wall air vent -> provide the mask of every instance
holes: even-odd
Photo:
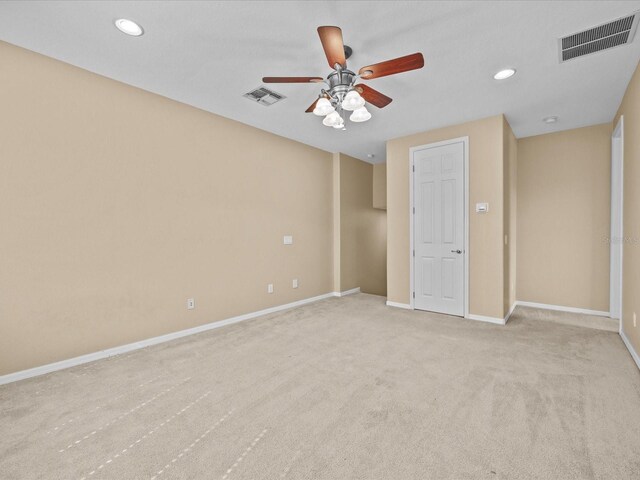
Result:
[[[572,59],[629,43],[633,40],[634,36],[636,30],[640,12],[636,12],[630,15],[559,39],[559,46],[560,62],[564,62]]]
[[[263,87],[259,87],[243,95],[244,97],[261,104],[267,106],[272,105],[286,98],[286,97],[271,90],[267,88]]]

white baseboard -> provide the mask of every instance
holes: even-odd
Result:
[[[636,364],[639,369],[640,369],[640,356],[634,349],[631,343],[626,335],[622,329],[621,328],[620,333],[619,333],[624,343]]]
[[[471,314],[467,314],[465,318],[477,321],[481,321],[495,324],[504,325],[506,324],[506,318],[491,317],[479,315]]]
[[[412,310],[412,309],[411,305],[407,304],[399,303],[390,301],[386,301],[386,305],[389,306],[397,308]]]
[[[356,288],[341,292],[334,292],[334,296],[339,297],[343,297],[349,295],[360,293],[360,287],[356,287]]]
[[[530,302],[520,301],[516,301],[516,305],[559,311],[592,315],[599,316],[610,317],[610,312],[592,310],[579,308],[562,306],[545,304]]]
[[[517,302],[514,302],[504,320],[505,325],[509,320],[515,309],[518,304]]]
[[[503,319],[499,318],[470,314],[467,315],[463,318],[479,321],[487,322],[496,324],[505,325],[515,306],[515,303],[512,308],[507,317]],[[386,301],[387,306],[404,309],[413,310],[413,308],[408,304],[399,303],[390,301]]]
[[[340,297],[350,294],[359,293],[360,287],[346,292],[332,292],[309,298],[233,317],[199,326],[159,336],[146,339],[136,342],[91,353],[49,364],[0,376],[0,385],[9,383],[49,373],[128,352],[214,329],[273,313],[293,308],[328,298],[335,297]]]

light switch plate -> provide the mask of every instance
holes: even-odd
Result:
[[[273,284],[268,284],[267,292],[270,294],[273,294],[274,292],[274,288]]]
[[[299,287],[299,283],[298,279],[293,279],[292,284],[292,288],[296,289],[297,288]]]
[[[293,243],[293,236],[291,235],[286,235],[283,237],[283,241],[284,245],[292,245]]]
[[[487,213],[489,210],[489,204],[487,203],[476,203],[476,213]]]
[[[194,298],[190,298],[188,299],[187,300],[187,309],[194,309],[195,307],[195,302]]]

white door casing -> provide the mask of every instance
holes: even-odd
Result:
[[[413,285],[415,295],[413,299],[413,308],[461,316],[465,316],[465,292],[466,288],[465,267],[465,207],[466,203],[465,186],[465,157],[466,142],[461,139],[412,149],[413,185]]]
[[[624,119],[621,117],[612,134],[611,171],[611,231],[609,240],[610,246],[610,317],[622,320],[622,265],[624,242],[623,215],[623,165],[624,146],[623,131]],[[622,329],[622,321],[620,321],[620,329]]]

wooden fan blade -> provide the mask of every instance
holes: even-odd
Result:
[[[322,26],[317,29],[326,56],[330,67],[335,68],[336,63],[341,65],[344,69],[346,66],[346,61],[342,33],[341,28],[334,26]]]
[[[263,77],[263,83],[315,83],[322,82],[325,80],[321,77]]]
[[[317,103],[319,99],[319,98],[315,100],[312,105],[305,110],[305,113],[312,113],[315,108]]]
[[[422,68],[424,65],[424,59],[422,53],[416,53],[361,68],[359,71],[359,75],[364,79],[372,79],[395,74]]]
[[[354,87],[357,92],[369,103],[379,108],[383,108],[392,102],[392,98],[391,98],[364,84],[359,84]]]

